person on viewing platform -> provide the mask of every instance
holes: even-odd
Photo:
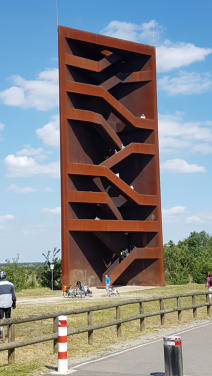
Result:
[[[124,258],[124,256],[123,251],[121,251],[119,257],[119,264]]]
[[[12,283],[6,280],[6,272],[4,271],[0,271],[0,320],[4,318],[5,317],[6,319],[11,317],[11,306],[14,310],[16,307],[16,298],[14,286]],[[3,338],[3,327],[0,327],[0,338]]]

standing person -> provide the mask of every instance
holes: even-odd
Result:
[[[212,296],[212,274],[210,273],[206,279],[206,287],[208,287],[208,291],[210,292],[209,297],[211,300]]]
[[[206,286],[205,287],[209,289],[210,285],[210,274],[209,272],[206,278]]]
[[[4,271],[0,271],[0,320],[4,318],[10,318],[11,316],[11,306],[14,310],[16,307],[16,298],[14,286],[12,283],[6,280],[6,272]],[[3,338],[3,327],[0,327],[0,338]]]
[[[67,291],[67,286],[65,285],[64,284],[62,288],[63,294],[64,297],[65,295],[65,294]]]
[[[108,275],[105,275],[105,285],[106,293],[109,294],[110,284],[111,279],[110,278]]]

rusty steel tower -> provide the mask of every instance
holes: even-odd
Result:
[[[92,286],[99,286],[103,284],[105,274],[110,274],[112,284],[160,285],[164,284],[159,167],[155,48],[149,46],[59,26],[59,66],[60,100],[61,160],[62,233],[62,267],[63,285],[74,284],[79,280]],[[120,252],[128,248],[128,255],[120,262]]]

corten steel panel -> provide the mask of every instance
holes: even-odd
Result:
[[[60,101],[61,167],[62,224],[62,269],[63,285],[74,285],[78,279],[90,285],[103,285],[105,273],[110,275],[113,284],[164,285],[159,168],[157,108],[156,97],[156,82],[155,51],[153,47],[59,26],[59,66]],[[126,248],[130,250],[129,254],[121,263],[119,259],[120,251]]]

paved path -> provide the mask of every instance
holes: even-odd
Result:
[[[165,376],[164,372],[163,341],[161,337],[161,339],[140,345],[132,349],[120,351],[119,353],[109,355],[97,360],[78,365],[72,368],[72,374],[76,376],[143,376]],[[212,323],[208,323],[197,327],[183,331],[185,332],[178,333],[182,339],[183,352],[184,376],[208,376],[212,375]]]

